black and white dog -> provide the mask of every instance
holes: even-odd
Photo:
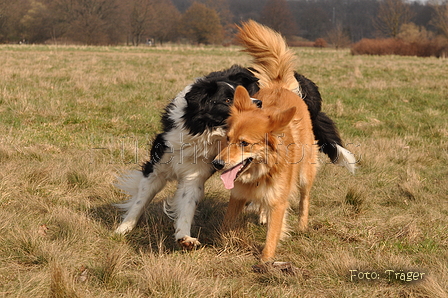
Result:
[[[163,132],[157,135],[152,145],[149,162],[144,163],[140,171],[132,171],[119,179],[117,186],[132,198],[128,201],[115,206],[125,211],[124,219],[115,232],[124,234],[135,227],[146,205],[161,191],[168,181],[178,181],[177,189],[173,197],[165,201],[165,213],[174,220],[175,238],[183,248],[190,249],[200,245],[198,239],[191,237],[190,231],[197,204],[204,196],[204,183],[215,171],[212,161],[221,149],[221,143],[226,134],[226,123],[236,86],[243,85],[253,96],[258,90],[257,80],[249,69],[235,65],[228,69],[212,73],[195,81],[176,96],[166,108],[161,120]],[[300,84],[300,94],[307,104],[312,118],[314,134],[321,150],[329,156],[333,163],[344,165],[353,173],[355,161],[353,154],[344,148],[336,127],[333,121],[321,111],[321,97],[316,85],[302,75],[296,74],[296,78]]]

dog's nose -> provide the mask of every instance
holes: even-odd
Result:
[[[219,170],[223,169],[225,165],[225,161],[220,159],[216,159],[212,161],[212,163],[213,167],[217,170]]]
[[[259,108],[262,108],[262,101],[260,100],[251,98],[253,103]]]

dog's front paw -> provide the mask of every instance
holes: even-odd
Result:
[[[187,250],[191,250],[196,248],[201,245],[197,238],[193,238],[189,236],[186,236],[182,238],[177,240],[178,244],[184,249]]]
[[[120,234],[123,235],[129,232],[133,229],[135,225],[134,225],[130,223],[123,223],[118,226],[118,227],[115,231],[116,234]]]
[[[263,263],[252,266],[253,271],[257,273],[266,273],[270,271],[275,270],[285,273],[290,274],[294,274],[298,272],[299,272],[299,268],[296,267],[291,264],[293,263],[287,262],[266,262],[268,263]]]

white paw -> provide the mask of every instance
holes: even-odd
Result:
[[[134,228],[134,225],[130,223],[122,223],[115,231],[115,233],[123,235],[130,231]]]
[[[184,249],[189,250],[196,248],[201,245],[197,238],[193,238],[189,236],[186,236],[182,238],[177,240],[178,244]]]

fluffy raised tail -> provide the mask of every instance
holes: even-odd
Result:
[[[239,28],[238,39],[244,47],[244,51],[248,53],[254,58],[253,63],[254,75],[259,79],[260,87],[270,87],[276,83],[289,90],[297,90],[299,87],[298,83],[294,76],[294,53],[288,48],[286,43],[282,36],[273,30],[254,21],[244,22]]]

